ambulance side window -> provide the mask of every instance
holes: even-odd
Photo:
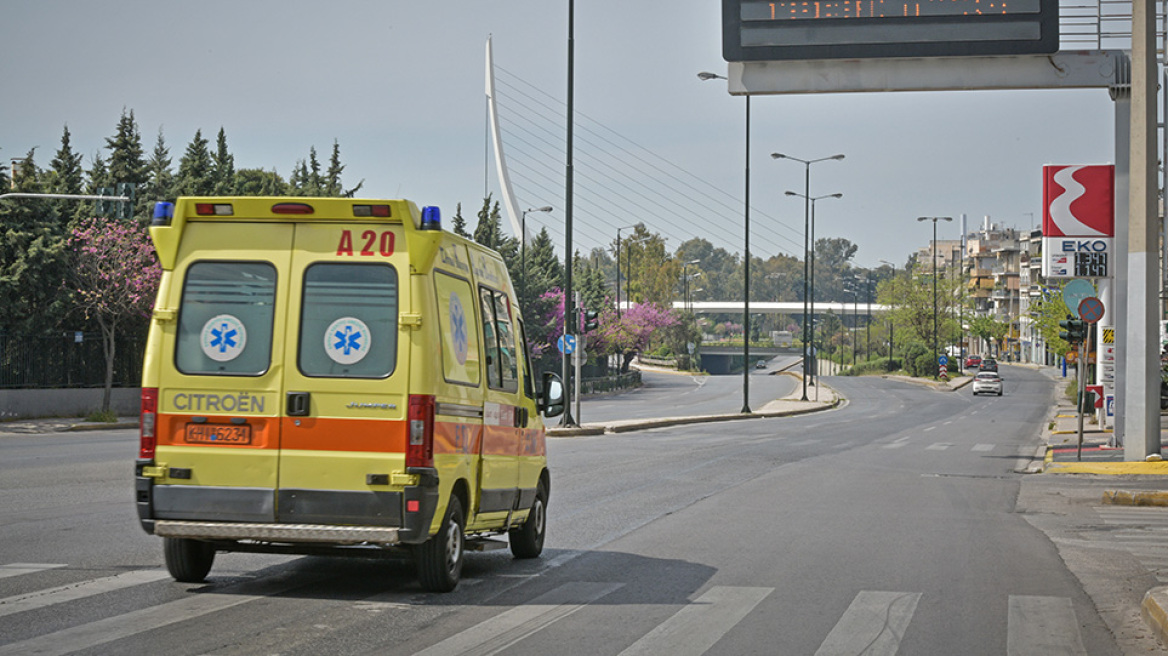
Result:
[[[523,387],[525,396],[530,399],[534,399],[533,378],[530,348],[526,337],[525,328],[523,321],[519,319],[518,323],[520,343],[522,347],[523,359]]]
[[[264,374],[270,367],[277,272],[274,266],[267,262],[203,261],[188,266],[184,279],[175,352],[176,368],[184,374],[257,376]]]
[[[478,327],[475,323],[474,294],[470,283],[462,278],[436,270],[434,277],[439,313],[439,330],[441,337],[444,379],[448,382],[478,387],[481,376]]]
[[[396,364],[398,289],[397,272],[391,266],[376,264],[352,264],[318,263],[309,266],[304,275],[298,354],[299,369],[304,375],[314,377],[357,378],[384,378],[393,373]]]
[[[506,295],[486,288],[480,288],[480,294],[484,340],[484,349],[487,356],[487,380],[490,387],[514,392],[518,389],[518,362],[515,348],[516,344],[512,324],[510,303]]]

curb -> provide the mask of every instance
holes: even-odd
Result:
[[[1147,625],[1153,632],[1162,644],[1168,644],[1168,614],[1165,610],[1168,606],[1168,587],[1163,586],[1151,589],[1147,592],[1141,605],[1141,615]]]
[[[779,410],[762,410],[758,412],[645,419],[641,420],[623,420],[605,424],[588,424],[577,427],[551,428],[546,429],[547,437],[566,437],[593,436],[605,434],[614,434],[683,425],[756,419],[779,418],[813,413],[836,408],[841,404],[842,398],[835,391],[831,390],[833,400],[808,407]],[[786,399],[767,403],[764,407],[777,403],[792,402],[801,403],[805,402]]]
[[[1082,462],[1048,462],[1043,473],[1060,474],[1088,474],[1117,476],[1124,475],[1151,475],[1168,476],[1168,461],[1154,462],[1098,462],[1094,463]]]
[[[1142,506],[1168,507],[1168,491],[1140,491],[1106,490],[1102,496],[1102,504],[1107,505]]]
[[[126,429],[137,429],[141,425],[136,421],[131,422],[101,423],[94,423],[76,424],[68,427],[64,431],[71,432],[83,432],[101,430]]]

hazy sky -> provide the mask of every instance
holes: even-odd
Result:
[[[563,111],[567,87],[567,1],[529,0],[373,0],[201,2],[0,0],[0,156],[7,160],[36,147],[38,165],[48,166],[66,123],[86,165],[114,131],[123,107],[134,111],[148,152],[161,128],[176,166],[197,128],[210,140],[224,127],[237,167],[274,168],[285,177],[313,145],[325,162],[335,139],[340,144],[347,186],[364,179],[363,197],[402,197],[441,208],[448,219],[461,202],[472,226],[485,189],[499,197],[494,168],[485,161],[484,51],[488,35],[493,35],[506,144],[521,209],[551,204],[553,213],[528,216],[529,228],[547,223],[560,240],[564,206]],[[875,267],[882,258],[899,264],[931,238],[931,225],[915,221],[921,215],[967,215],[972,227],[988,215],[995,223],[1026,228],[1041,218],[1041,165],[1113,162],[1113,107],[1105,90],[1084,91],[889,93],[754,97],[752,101],[752,254],[765,257],[781,251],[802,256],[803,202],[782,193],[803,188],[803,166],[769,158],[775,150],[808,160],[844,152],[846,160],[812,166],[811,195],[845,194],[817,205],[817,237],[847,237],[859,246],[856,264]],[[670,250],[697,235],[735,252],[742,249],[744,100],[727,94],[725,81],[701,82],[695,74],[704,69],[722,74],[720,0],[581,0],[576,3],[575,39],[577,132],[575,243],[584,250],[613,241],[617,229],[640,221],[667,237]],[[940,224],[939,238],[957,238],[957,224]]]

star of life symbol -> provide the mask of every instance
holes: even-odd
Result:
[[[243,352],[247,339],[246,329],[244,325],[237,317],[227,314],[221,314],[212,318],[205,323],[201,332],[200,343],[203,353],[209,358],[218,362],[226,362],[235,359]]]
[[[338,364],[347,365],[355,364],[364,358],[369,352],[371,345],[371,336],[368,326],[359,319],[351,317],[343,317],[335,321],[326,329],[324,337],[324,345],[327,355]]]
[[[450,297],[450,311],[449,326],[453,342],[456,359],[460,365],[465,365],[468,355],[469,348],[467,323],[464,309],[460,299],[456,292],[451,292]]]

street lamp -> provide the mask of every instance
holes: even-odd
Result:
[[[617,229],[616,266],[616,278],[615,282],[616,292],[616,301],[618,320],[619,321],[621,317],[621,311],[620,288],[619,280],[620,276],[621,240],[621,230],[633,230],[637,226],[625,226]]]
[[[933,288],[934,322],[933,342],[934,362],[939,368],[938,331],[937,279],[937,246],[936,227],[937,221],[942,220],[951,222],[953,217],[918,217],[917,221],[932,221],[933,225],[932,257],[933,261]],[[935,374],[933,379],[937,379],[937,374]]]
[[[817,384],[818,372],[818,363],[817,352],[815,348],[815,306],[814,302],[815,288],[815,204],[817,200],[828,198],[842,198],[842,192],[810,198],[810,221],[809,240],[811,245],[810,250],[807,254],[810,265],[809,288],[805,301],[809,306],[809,314],[811,318],[810,345],[810,359],[817,364],[812,373],[812,385]],[[802,194],[786,190],[785,195],[790,196],[807,198]]]
[[[870,332],[871,310],[870,277],[857,275],[855,278],[856,282],[862,285],[867,305],[866,318],[866,347],[865,352],[866,360],[870,359]],[[858,332],[858,301],[856,307],[855,327]],[[858,347],[858,333],[855,343]]]
[[[689,275],[687,270],[688,266],[699,264],[701,260],[693,260],[682,263],[683,275],[683,287],[682,291],[683,299],[683,308],[686,312],[690,312],[689,301]]]
[[[780,153],[772,153],[771,158],[776,159],[788,159],[805,164],[805,191],[802,196],[805,200],[805,232],[804,255],[804,274],[803,353],[804,371],[801,401],[808,401],[806,390],[807,384],[806,378],[808,355],[808,318],[810,287],[809,276],[810,270],[809,261],[810,215],[810,204],[809,177],[810,165],[817,162],[829,160],[843,160],[845,156],[841,154],[810,160],[805,160]]]
[[[521,217],[521,281],[522,285],[521,292],[521,299],[525,304],[527,301],[527,285],[528,271],[526,267],[526,261],[525,257],[527,237],[526,226],[526,214],[534,212],[550,212],[554,209],[550,206],[545,206],[537,208],[530,208],[522,212]]]
[[[750,101],[751,97],[748,92],[745,96],[745,172],[744,216],[744,301],[743,324],[744,328],[743,393],[743,405],[741,409],[741,413],[750,413],[749,396],[750,353],[749,349],[750,337],[750,249],[749,244],[750,180]],[[729,80],[725,77],[714,73],[702,71],[697,74],[700,80],[707,81],[714,79]],[[804,379],[803,400],[807,400],[806,391],[806,382]]]
[[[889,331],[889,359],[888,370],[892,372],[894,347],[893,334],[894,325],[891,313],[888,314]],[[892,269],[893,290],[895,290],[895,281],[897,265],[891,262],[884,260],[880,260],[880,262],[891,267]]]

